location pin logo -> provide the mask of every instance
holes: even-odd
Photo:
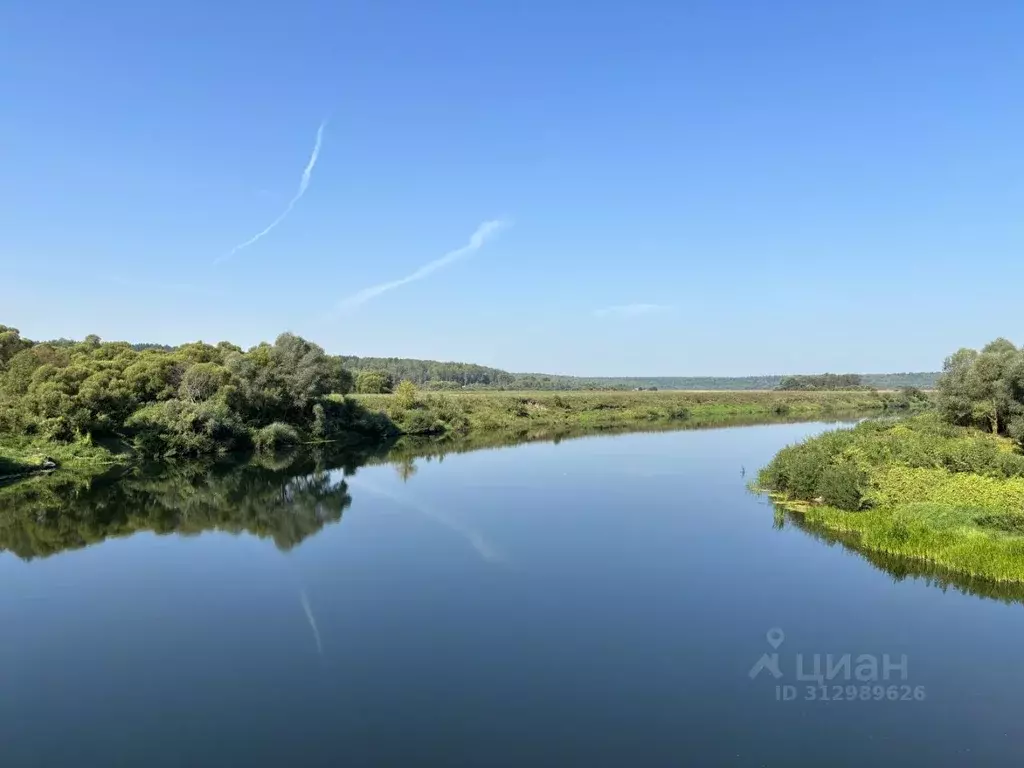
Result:
[[[766,635],[767,642],[770,644],[773,649],[778,649],[783,642],[785,638],[784,632],[781,628],[775,627],[769,630]]]

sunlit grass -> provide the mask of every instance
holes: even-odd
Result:
[[[13,478],[40,470],[47,459],[55,460],[62,468],[69,470],[82,470],[105,466],[118,460],[116,455],[86,439],[65,443],[15,435],[5,434],[0,436],[0,480]]]
[[[947,427],[930,415],[895,424],[866,424],[842,434],[827,434],[783,450],[759,476],[760,487],[777,492],[776,499],[782,506],[799,515],[809,527],[844,535],[844,539],[865,550],[910,558],[957,573],[1003,582],[1024,582],[1024,458],[1009,439],[960,428]],[[857,488],[843,497],[859,500],[842,509],[824,495],[835,489],[823,489],[822,479],[830,466],[853,466]]]

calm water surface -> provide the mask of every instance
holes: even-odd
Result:
[[[298,470],[145,480],[94,499],[84,498],[81,529],[30,509],[25,522],[0,528],[6,550],[0,557],[0,764],[7,766],[273,766],[286,765],[623,766],[1024,765],[1024,611],[1018,601],[985,598],[917,577],[899,579],[841,545],[830,545],[779,519],[765,500],[747,492],[746,482],[780,447],[831,425],[785,424],[582,439],[290,476]],[[795,665],[798,652],[811,672],[815,654],[907,657],[907,676],[870,684],[919,687],[924,700],[810,700]],[[751,668],[771,652],[778,653],[779,680],[767,669],[751,680]],[[776,685],[794,685],[795,700],[778,702]],[[785,636],[774,652],[765,634],[774,627]]]

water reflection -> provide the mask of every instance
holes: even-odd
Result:
[[[399,494],[359,478],[352,481],[352,485],[359,491],[365,491],[385,498],[399,506],[413,511],[439,524],[466,540],[470,547],[486,562],[495,563],[505,562],[505,558],[489,541],[482,533],[437,509],[409,495]],[[411,457],[406,456],[393,464],[404,482],[415,470],[415,463]]]
[[[879,570],[889,574],[896,583],[909,578],[921,580],[926,584],[944,591],[951,588],[962,593],[996,600],[1008,603],[1024,603],[1024,584],[992,581],[970,575],[953,572],[927,562],[894,555],[866,550],[860,546],[856,535],[832,531],[809,523],[802,515],[773,504],[775,509],[774,526],[780,530],[791,524],[808,535],[830,546],[838,545],[859,556]]]
[[[354,470],[354,463],[365,458],[350,454],[330,465],[314,454],[294,455],[236,463],[177,463],[97,477],[77,477],[60,473],[32,478],[0,490],[0,548],[27,560],[83,547],[111,537],[128,536],[141,531],[193,535],[212,530],[251,534],[272,540],[285,551],[322,529],[325,524],[339,521],[352,500],[342,473],[328,471],[335,466]]]
[[[58,472],[0,487],[0,549],[27,560],[76,549],[111,538],[147,531],[159,534],[197,535],[207,531],[245,533],[272,540],[281,550],[289,550],[330,524],[339,522],[352,501],[352,492],[388,496],[392,501],[452,530],[488,562],[504,562],[504,555],[475,530],[416,498],[413,491],[399,495],[354,476],[361,466],[385,464],[392,466],[403,481],[414,485],[418,462],[444,460],[445,455],[544,440],[556,442],[594,433],[564,432],[527,434],[491,433],[467,440],[445,442],[405,440],[390,446],[352,446],[256,457],[240,462],[198,462],[165,464],[158,467],[140,467],[92,478]],[[862,550],[854,537],[816,528],[796,514],[776,507],[773,525],[779,528],[791,525],[829,545],[840,545],[900,581],[911,577],[934,586],[1013,603],[1024,602],[1024,585],[999,583],[948,572],[927,563]],[[783,417],[770,420],[741,418],[687,423],[687,430],[799,421]],[[315,636],[318,632],[307,600],[302,604]]]
[[[416,461],[444,460],[444,455],[538,441],[558,441],[594,435],[592,430],[489,432],[466,439],[447,441],[406,439],[389,446],[328,446],[318,450],[255,457],[242,461],[164,463],[158,466],[133,468],[91,478],[61,471],[0,486],[0,552],[8,551],[26,560],[84,547],[108,538],[148,531],[161,534],[193,535],[212,530],[249,534],[272,539],[281,550],[289,550],[330,523],[338,522],[351,502],[350,489],[344,478],[366,464],[391,464],[405,483],[416,475]],[[461,527],[436,510],[425,510],[417,509],[466,537],[485,560],[501,560],[501,556],[473,531]],[[683,430],[800,421],[782,416],[771,419],[742,417],[687,421]],[[639,431],[627,428],[597,432],[602,435]],[[678,424],[641,431],[679,431]]]

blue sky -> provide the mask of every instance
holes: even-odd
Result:
[[[514,370],[597,375],[677,375],[937,369],[948,352],[1004,335],[1022,343],[1019,293],[1024,273],[1024,4],[1016,1],[872,0],[857,3],[652,0],[225,1],[8,0],[0,6],[0,318],[33,338],[99,336],[163,342],[229,339],[247,345],[292,329],[339,353],[467,360]],[[267,235],[233,252],[288,211]]]

